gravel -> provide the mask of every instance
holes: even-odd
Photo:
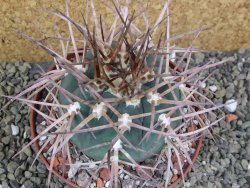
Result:
[[[250,116],[248,115],[250,112],[250,50],[242,49],[238,51],[226,52],[198,53],[193,56],[192,62],[196,64],[200,64],[211,59],[221,60],[227,57],[235,57],[235,61],[227,63],[218,68],[211,69],[203,75],[205,77],[214,70],[215,74],[206,82],[206,88],[217,88],[213,90],[216,95],[211,94],[214,102],[221,104],[231,99],[235,99],[238,104],[235,112],[229,112],[223,109],[226,114],[232,113],[237,115],[237,119],[229,123],[223,120],[216,125],[213,129],[213,141],[208,134],[204,135],[203,147],[197,162],[195,164],[195,172],[190,172],[185,180],[185,186],[181,182],[180,187],[203,187],[210,188],[219,187],[237,187],[248,188],[250,184]],[[36,160],[33,167],[31,165],[35,157],[35,153],[32,147],[27,148],[24,152],[17,156],[13,157],[23,146],[29,142],[30,133],[29,131],[28,110],[25,106],[23,109],[19,103],[15,102],[0,114],[0,187],[7,188],[15,188],[20,187],[25,188],[46,187],[46,180],[48,172],[43,164]],[[14,64],[0,63],[0,94],[13,95],[21,91],[24,86],[31,80],[38,78],[40,69],[35,66],[27,63],[17,62]],[[51,187],[68,187],[53,176],[52,179]],[[11,125],[19,127],[17,135],[13,135]],[[8,101],[4,98],[0,98],[0,108]],[[217,115],[216,113],[209,114],[211,119],[215,119]],[[129,183],[135,186],[134,180],[125,179]],[[43,67],[48,67],[50,63],[40,64]],[[123,186],[126,183],[122,182]]]

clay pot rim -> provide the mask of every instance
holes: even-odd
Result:
[[[36,129],[36,118],[37,114],[35,110],[33,109],[38,105],[34,104],[33,104],[33,108],[32,107],[30,110],[30,118],[29,116],[30,123],[30,127],[32,139],[33,139],[37,136]],[[53,174],[57,176],[59,179],[63,181],[70,186],[74,188],[82,188],[68,179],[62,176],[58,171],[53,168],[52,170]],[[200,137],[196,142],[195,140],[196,145],[196,149],[194,154],[192,156],[192,163],[194,164],[198,157],[201,149],[202,143],[202,136],[200,136]],[[47,168],[51,167],[50,166],[49,160],[44,157],[43,153],[42,151],[39,155],[40,160],[44,163]],[[168,186],[168,188],[173,188],[182,180],[182,176],[179,176],[178,179],[177,179]],[[187,174],[187,173],[191,171],[193,165],[189,164],[188,165],[183,173],[184,178]],[[41,149],[41,148],[37,139],[33,144],[37,152]],[[37,101],[41,98],[41,95],[42,91],[40,91],[34,96],[34,100]],[[170,60],[170,67],[172,68],[174,67],[175,69],[176,65],[172,62]],[[49,69],[48,71],[53,70],[55,69],[56,65],[52,65]],[[181,69],[177,67],[176,69],[177,71],[181,71]]]

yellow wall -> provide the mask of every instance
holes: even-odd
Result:
[[[197,46],[208,50],[231,50],[241,48],[250,48],[250,0],[171,0],[171,29],[172,35],[185,32],[205,26],[211,26],[210,30],[202,33],[196,43]],[[21,60],[38,62],[43,61],[50,60],[50,57],[45,54],[42,50],[38,49],[28,42],[17,35],[15,31],[22,31],[37,39],[41,39],[45,36],[54,36],[53,25],[56,19],[49,12],[54,8],[64,11],[65,0],[0,0],[0,16],[1,20],[0,35],[1,39],[0,44],[0,61],[10,61]],[[81,13],[83,10],[83,0],[69,0],[70,6],[70,14],[76,21],[81,21]],[[149,8],[148,13],[152,22],[162,7],[164,0],[153,0],[147,1],[139,0],[145,4],[149,1]],[[105,16],[110,16],[106,13],[108,9],[102,3],[106,0],[94,0],[97,10]],[[184,39],[176,43],[180,46],[186,46],[189,40]],[[136,4],[136,0],[132,0],[134,9],[139,10]],[[107,23],[112,22],[106,18]],[[65,24],[60,23],[65,29]]]

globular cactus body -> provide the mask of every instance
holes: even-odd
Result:
[[[132,127],[122,135],[131,143],[130,147],[124,140],[124,148],[134,160],[140,162],[157,154],[161,151],[165,143],[163,136],[136,128]],[[114,128],[107,128],[102,130],[79,133],[75,134],[71,139],[74,144],[89,157],[95,160],[102,160],[103,158],[110,148],[111,141],[118,135]],[[148,100],[148,94],[144,94],[142,98],[137,101],[138,104],[132,104],[125,101],[118,104],[113,107],[121,114],[126,114],[130,116],[138,115],[146,113],[151,113],[152,109],[152,105],[154,105],[155,111],[166,109],[173,106],[173,104],[154,104]],[[88,90],[85,89],[84,84],[80,88],[78,82],[73,75],[69,74],[62,79],[61,86],[68,91],[72,93],[85,101],[92,101],[95,99],[90,94]],[[81,103],[80,113],[73,119],[71,130],[78,126],[81,122],[93,112],[93,109],[88,106]],[[154,118],[153,125],[155,125],[159,120],[160,113],[153,116],[155,117],[148,116],[131,120],[134,123],[149,128],[150,128],[151,118]],[[85,128],[90,128],[110,124],[103,116],[102,117],[91,120]],[[154,78],[148,81],[144,81],[139,92],[147,90],[154,87],[156,83],[156,79]],[[107,88],[99,92],[104,99],[113,98],[120,98]],[[118,123],[117,129],[121,123],[116,115],[109,108],[106,113],[109,118],[115,123]],[[85,73],[90,79],[94,79],[94,68],[91,64],[87,69]],[[156,60],[156,64],[153,71],[156,76],[160,64],[161,56],[158,56]],[[144,59],[148,67],[152,65],[154,57],[150,55]],[[158,89],[156,93],[160,94],[168,89],[167,83]],[[59,94],[59,99],[60,103],[69,104],[66,98],[61,94]],[[181,93],[179,89],[175,89],[173,92],[178,101],[181,97]],[[162,96],[163,99],[174,100],[172,92]],[[181,121],[176,121],[171,123],[171,128],[176,128]],[[122,160],[129,160],[121,152],[119,158]],[[86,60],[90,60],[93,56],[89,53],[86,53]],[[158,126],[152,130],[161,130],[163,126]],[[180,113],[175,112],[174,116]],[[161,78],[159,84],[163,81]],[[133,148],[130,148],[132,144]],[[135,94],[134,98],[136,98]]]

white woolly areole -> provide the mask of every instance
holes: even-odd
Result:
[[[171,122],[170,117],[166,117],[166,114],[161,114],[159,117],[158,121],[162,122],[162,124],[166,125],[164,126],[169,126]]]
[[[115,144],[114,143],[113,150],[117,151],[122,148],[122,142],[119,138]]]
[[[106,111],[105,106],[105,105],[102,101],[100,104],[96,104],[94,108],[93,109],[93,113],[96,113],[98,115],[96,116],[99,120],[99,117],[100,119],[104,111],[105,112]]]
[[[81,71],[86,72],[88,70],[88,66],[85,66],[85,67],[82,65],[75,65],[74,67],[79,70],[83,70]]]
[[[179,87],[180,90],[184,90],[186,86],[186,84],[180,84]]]
[[[230,112],[235,112],[238,104],[236,100],[232,99],[231,99],[227,101],[226,101],[225,105],[226,103],[225,108]]]
[[[157,105],[159,104],[158,101],[162,99],[159,93],[153,93],[155,94],[150,93],[149,92],[147,101],[152,104],[153,100],[156,106]]]
[[[79,102],[75,102],[72,104],[70,104],[68,111],[68,113],[72,114],[74,112],[77,114],[80,109],[80,105]]]
[[[123,127],[130,131],[131,127],[128,125],[133,122],[132,121],[129,115],[130,114],[124,113],[126,114],[122,114],[121,118],[118,119],[118,122],[120,122],[119,128],[123,128]]]
[[[126,106],[134,106],[135,107],[139,105],[141,101],[139,100],[141,99],[131,99],[127,101],[126,102]]]

